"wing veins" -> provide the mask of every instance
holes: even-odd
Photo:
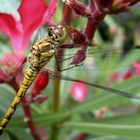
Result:
[[[90,86],[100,89],[111,92],[112,93],[122,96],[129,98],[131,98],[135,99],[140,100],[140,97],[138,96],[133,95],[130,93],[115,89],[107,87],[102,85],[96,84],[91,83],[79,80],[69,77],[62,75],[61,76],[61,77],[57,75],[53,75],[55,74],[51,71],[49,71],[49,75],[50,79],[59,79],[60,80],[61,79],[62,80],[74,82],[79,82],[87,85]]]

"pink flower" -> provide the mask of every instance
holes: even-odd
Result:
[[[1,69],[0,74],[1,74],[0,79],[1,82],[8,81],[8,79],[7,78],[3,79],[3,76],[4,78],[6,74],[10,81],[10,77],[14,76],[13,75],[12,73],[14,72],[18,72],[18,69],[23,67],[23,63],[19,63],[21,62],[25,62],[25,51],[26,49],[29,45],[29,43],[31,36],[35,30],[46,23],[51,19],[52,15],[55,11],[57,2],[57,0],[51,0],[48,6],[46,4],[44,0],[22,0],[21,4],[18,9],[19,15],[20,15],[20,19],[19,20],[15,17],[9,14],[4,13],[0,13],[0,31],[4,33],[4,34],[8,36],[11,42],[12,47],[13,51],[12,53],[5,54],[4,58],[1,60],[0,61],[1,64],[4,68],[5,72],[4,73]]]
[[[130,78],[131,76],[132,78],[132,72],[129,70],[123,75],[122,80],[126,80]]]
[[[126,80],[130,78],[134,75],[140,75],[140,64],[136,62],[132,62],[134,63],[132,64],[134,68],[134,71],[133,71],[130,69],[129,69],[124,73],[118,72],[114,73],[111,77],[111,80],[115,81],[113,80],[121,81]]]
[[[83,102],[85,99],[87,95],[88,91],[88,90],[85,85],[85,84],[77,82],[75,82],[71,85],[70,89],[69,93],[70,91],[70,93],[77,102]]]
[[[112,73],[111,80],[112,80],[115,81],[113,80],[121,81],[129,79],[131,76],[132,78],[133,72],[132,74],[131,70],[128,69],[127,71],[123,73],[119,72],[117,72],[113,74]]]
[[[12,46],[13,49],[15,53],[24,52],[26,48],[27,48],[29,44],[30,38],[33,32],[43,24],[49,21],[51,17],[55,10],[56,6],[57,0],[51,0],[51,1],[48,7],[47,6],[44,0],[22,0],[22,2],[18,10],[20,16],[20,20],[18,20],[10,14],[0,13],[0,31],[1,31],[10,38],[10,39]],[[46,16],[46,20],[45,18]]]
[[[116,72],[111,75],[111,80],[115,80],[118,79],[119,76],[119,72]]]
[[[0,70],[1,72],[0,77],[0,81],[3,82],[7,82],[13,79],[13,77],[19,78],[19,74],[18,76],[19,72],[21,75],[22,70],[26,60],[24,57],[25,56],[15,54],[13,53],[6,53],[3,58],[3,59],[0,60],[1,68],[2,66],[3,70],[4,71]]]
[[[135,62],[133,65],[135,72],[136,75],[140,75],[140,64]]]

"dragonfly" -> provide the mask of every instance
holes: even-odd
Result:
[[[30,52],[28,57],[28,61],[30,65],[26,70],[21,84],[19,89],[13,100],[11,104],[0,123],[0,135],[2,134],[4,129],[5,129],[14,113],[19,105],[22,99],[33,82],[36,78],[40,71],[42,71],[44,68],[50,61],[54,56],[58,63],[58,61],[59,61],[56,55],[57,49],[62,46],[64,45],[61,45],[65,42],[68,36],[67,26],[58,25],[54,25],[47,28],[45,32],[45,33],[37,42],[35,38],[35,40],[31,48],[30,47]],[[60,76],[55,74],[50,71],[49,72],[49,77],[52,78],[65,80],[75,82],[80,82],[96,88],[102,89],[113,93],[116,94],[130,98],[140,99],[140,97],[136,96],[126,92],[111,88],[101,85],[91,83],[75,79],[70,77],[64,76]],[[61,70],[58,64],[57,66],[59,71]],[[79,65],[75,65],[75,67],[77,67],[81,65],[80,63]],[[71,67],[67,69],[70,69],[74,67],[74,66]]]

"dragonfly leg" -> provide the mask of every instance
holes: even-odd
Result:
[[[3,132],[3,128],[4,127],[0,126],[0,136]]]
[[[68,49],[74,48],[73,44],[64,44],[60,46],[59,47],[59,48],[63,48]],[[73,56],[60,60],[57,58],[56,58],[58,63],[61,63],[74,57],[75,56]],[[57,57],[57,56],[56,55],[56,57]]]
[[[74,68],[78,67],[83,65],[83,62],[82,64],[78,64],[67,68],[62,69],[58,69],[60,72]]]
[[[74,56],[64,59],[63,61],[59,61],[56,55],[55,54],[56,64],[58,71],[62,72],[63,71],[68,70],[73,68],[78,67],[83,65],[83,63],[75,65],[72,66],[67,68],[61,69],[60,65],[59,64],[73,57]]]
[[[73,44],[64,44],[60,46],[58,47],[60,48],[69,49],[74,48]]]
[[[74,57],[75,56],[73,56],[60,60],[57,59],[57,62],[60,63],[61,63]],[[57,56],[56,55],[56,57],[57,57]]]

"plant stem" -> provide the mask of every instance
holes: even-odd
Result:
[[[60,92],[60,80],[56,80],[58,79],[54,80],[54,89],[53,104],[53,111],[54,113],[58,113],[60,106],[60,98],[59,100]],[[67,6],[65,6],[63,14],[63,18],[61,22],[61,23],[70,24],[72,13],[71,9]],[[58,138],[59,132],[59,128],[57,127],[57,123],[53,125],[52,124],[52,129],[51,136],[50,140],[57,140]],[[58,60],[60,59],[62,60],[64,55],[64,51],[63,50],[59,50],[59,48],[57,53],[60,54],[62,54],[58,56]],[[55,74],[59,76],[61,76],[61,73],[57,71],[59,70],[57,68],[55,65]],[[60,67],[61,69],[61,66]]]
[[[54,89],[53,104],[53,112],[56,113],[59,111],[60,102],[59,97],[60,91],[59,93],[60,87],[60,83],[61,81],[57,79],[55,79],[54,82]],[[58,60],[62,60],[63,59],[64,51],[63,50],[59,50],[59,48],[56,54],[58,59]],[[61,76],[61,72],[58,71],[57,64],[55,66],[55,75]],[[62,66],[61,66],[59,62],[59,64],[60,70]],[[58,54],[60,55],[57,55]]]
[[[30,129],[32,135],[34,139],[35,140],[40,140],[41,139],[36,127],[33,121],[31,112],[30,107],[30,105],[29,105],[27,100],[26,97],[23,97],[22,102],[22,104],[25,116],[25,119]]]
[[[58,138],[59,132],[59,128],[56,127],[56,125],[55,123],[52,127],[52,131],[50,140],[57,140]]]
[[[59,93],[60,87],[60,80],[55,79],[54,82],[54,88],[53,103],[53,111],[54,113],[58,113],[60,104],[60,98],[59,100],[60,91]],[[50,140],[57,140],[59,132],[59,128],[57,128],[57,123],[56,123],[52,125],[51,130],[52,128],[51,136]],[[61,75],[60,71],[59,73],[56,66],[55,67],[55,74],[59,76]],[[58,59],[64,58],[63,57],[63,52],[63,50],[61,53],[62,55],[60,55],[62,57],[60,58],[58,56]],[[58,50],[58,54],[60,54],[60,53],[61,50]]]
[[[97,6],[96,1],[89,0],[89,6],[90,10],[92,13],[92,17],[88,18],[87,24],[85,30],[85,34],[89,40],[92,40],[96,30],[101,21],[104,19],[105,15],[105,13],[100,11],[99,7]]]
[[[60,80],[56,80],[58,79],[54,80],[54,90],[53,103],[53,112],[56,113],[59,111],[59,104],[60,106],[59,100],[59,96],[60,84]],[[55,74],[59,76],[62,75],[58,72],[57,71],[57,70],[55,70]]]

